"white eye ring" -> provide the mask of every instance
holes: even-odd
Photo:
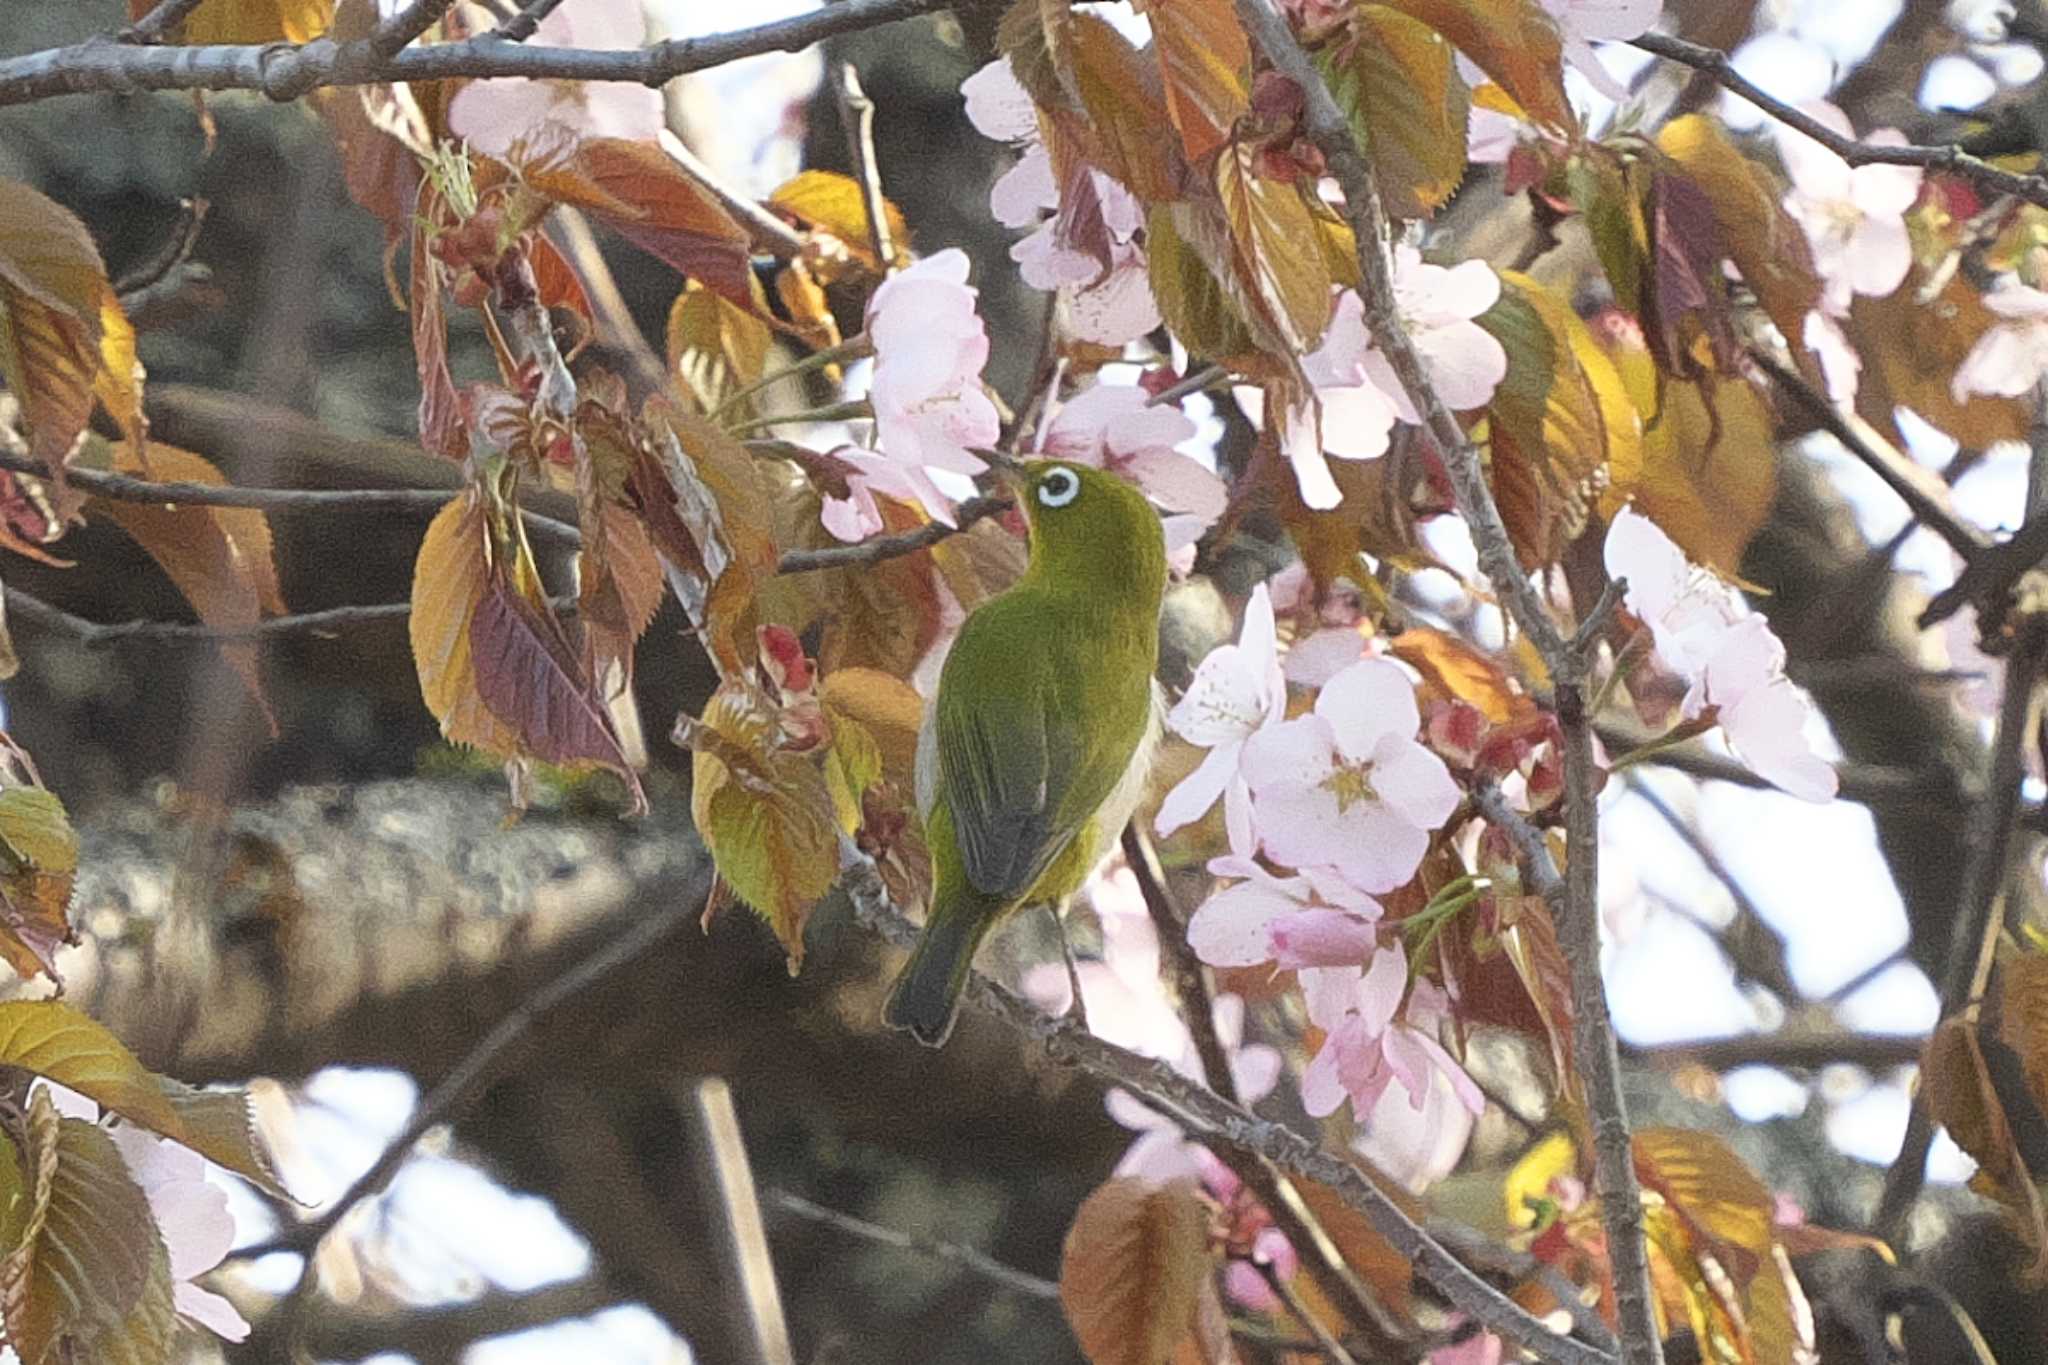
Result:
[[[1061,508],[1073,502],[1080,490],[1080,480],[1072,470],[1062,467],[1055,467],[1044,476],[1037,489],[1036,496],[1041,505],[1050,508]]]

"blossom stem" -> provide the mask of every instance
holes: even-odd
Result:
[[[853,361],[873,354],[872,344],[864,333],[831,347],[818,350],[735,391],[708,414],[710,420],[717,422],[748,398],[779,382],[835,364]]]
[[[726,428],[731,435],[745,435],[784,424],[798,422],[823,422],[871,419],[874,415],[873,407],[867,399],[858,399],[792,412],[769,415],[739,423]]]

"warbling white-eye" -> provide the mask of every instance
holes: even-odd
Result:
[[[1137,488],[1102,470],[1056,460],[1027,460],[1001,471],[1016,490],[1030,527],[1028,567],[1016,584],[970,613],[946,659],[919,737],[915,791],[933,864],[933,899],[921,937],[887,1000],[885,1021],[935,1048],[947,1040],[977,947],[1002,918],[1025,905],[1063,903],[1113,847],[1140,797],[1160,728],[1154,675],[1167,567],[1160,518]]]

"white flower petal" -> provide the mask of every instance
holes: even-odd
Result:
[[[1407,736],[1389,734],[1382,737],[1373,753],[1371,782],[1380,798],[1422,829],[1439,829],[1463,799],[1442,758]]]
[[[1372,760],[1384,735],[1411,739],[1421,725],[1413,684],[1399,666],[1379,658],[1362,660],[1337,674],[1323,688],[1314,705],[1314,714],[1328,721],[1337,746],[1352,763]]]

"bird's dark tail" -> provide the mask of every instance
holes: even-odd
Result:
[[[935,1048],[943,1045],[952,1031],[966,981],[979,945],[995,921],[995,915],[976,912],[978,907],[960,906],[942,910],[935,908],[884,1006],[884,1023],[893,1028],[907,1030],[919,1043]]]

